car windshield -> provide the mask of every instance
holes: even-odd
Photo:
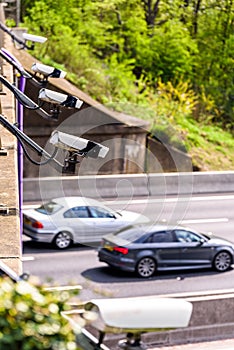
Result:
[[[47,203],[40,206],[39,208],[35,209],[37,212],[43,213],[41,214],[51,215],[55,213],[63,207],[59,204],[55,202],[51,201]]]

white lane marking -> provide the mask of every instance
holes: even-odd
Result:
[[[83,250],[76,251],[78,250],[71,250],[67,251],[67,250],[56,251],[52,251],[53,253],[53,257],[61,257],[61,254],[67,255],[68,253],[70,257],[71,256],[77,256],[77,253],[79,253],[79,257],[81,255],[87,255],[87,251],[92,255],[96,258],[96,253],[98,248],[86,245],[89,248],[82,251]],[[48,253],[42,252],[43,253],[38,252],[36,253],[36,257],[26,255],[28,254],[26,252],[25,255],[24,254],[22,260],[29,261],[37,260],[41,258],[47,257],[51,257],[51,251],[49,250],[48,249]]]
[[[41,204],[37,204],[31,205],[33,204],[29,204],[27,205],[23,205],[23,209],[34,209],[39,207],[40,205]]]
[[[216,223],[227,222],[230,220],[227,218],[211,218],[207,219],[203,218],[205,219],[192,219],[182,220],[177,223],[183,224],[187,224],[204,223]]]
[[[166,198],[151,198],[149,197],[141,199],[126,199],[118,200],[118,198],[114,200],[107,200],[103,202],[103,203],[111,205],[116,204],[116,205],[131,204],[160,203],[166,203],[183,202],[194,201],[192,202],[199,201],[204,201],[225,200],[232,200],[234,199],[234,195],[206,196],[183,196],[179,194],[175,197],[171,198],[164,197]],[[23,205],[23,209],[32,209],[36,208],[40,206],[40,203],[36,204],[27,204]]]
[[[42,288],[46,291],[73,291],[80,290],[78,291],[82,290],[82,286],[80,285],[76,285],[68,286],[70,285],[65,285],[63,286],[48,287]]]
[[[22,261],[31,261],[35,260],[35,257],[31,256],[23,256],[22,259]]]
[[[148,197],[143,199],[132,199],[120,200],[116,199],[116,200],[105,201],[105,203],[110,205],[113,204],[131,204],[158,203],[168,203],[181,202],[185,202],[194,201],[192,202],[199,201],[205,201],[226,200],[233,200],[234,196],[233,195],[221,196],[206,196],[202,197],[202,196],[197,197],[189,196],[183,196],[179,194],[175,197],[171,198],[164,197],[166,198],[152,198]]]

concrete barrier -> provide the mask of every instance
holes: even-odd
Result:
[[[37,201],[50,199],[55,197],[66,196],[83,196],[97,198],[114,198],[125,197],[129,198],[143,196],[188,195],[206,193],[226,193],[234,192],[234,171],[224,172],[204,172],[182,173],[165,173],[161,174],[157,173],[145,174],[113,175],[83,176],[50,177],[34,178],[24,178],[24,201]]]

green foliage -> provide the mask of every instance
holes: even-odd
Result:
[[[229,126],[233,119],[233,112],[234,104],[232,94],[234,63],[233,57],[234,51],[233,27],[234,13],[234,4],[227,0],[223,1],[206,1],[200,14],[197,21],[198,29],[196,37],[199,53],[197,56],[197,68],[195,78],[195,82],[199,92],[202,90],[207,95],[212,96],[214,103],[214,108],[212,112],[214,120],[218,121],[222,120],[224,125]]]
[[[12,282],[9,278],[0,278],[0,349],[15,350],[76,350],[75,336],[68,322],[60,313],[68,309],[67,302],[71,295],[66,292],[55,293],[46,291],[40,286],[33,285],[25,281],[21,281],[17,283]]]
[[[213,107],[209,112],[213,117],[213,121],[222,120],[224,125],[228,127],[232,125],[234,108],[233,97],[233,71],[234,67],[233,52],[234,35],[233,37],[234,4],[228,0],[220,1],[207,0],[202,3],[202,7],[194,2],[182,3],[178,0],[172,2],[164,1],[159,2],[158,8],[152,18],[152,13],[155,1],[150,2],[137,0],[113,0],[109,1],[95,0],[55,0],[35,0],[31,2],[25,0],[21,2],[24,24],[32,33],[45,35],[49,38],[45,45],[36,47],[35,55],[41,59],[49,57],[55,62],[63,64],[72,75],[72,80],[81,88],[101,102],[127,98],[142,92],[135,88],[140,78],[146,80],[148,86],[155,87],[159,78],[165,83],[169,81],[176,85],[179,81],[185,82],[190,81],[200,101],[197,113],[202,113],[203,118],[207,111],[203,103],[207,96],[214,102]],[[127,93],[126,85],[130,87],[131,93]],[[141,100],[141,97],[135,97],[134,101]]]
[[[67,77],[80,88],[97,100],[111,107],[150,120],[152,134],[157,134],[181,148],[186,147],[205,145],[199,134],[199,125],[215,125],[229,131],[233,130],[234,114],[233,74],[234,70],[234,37],[233,33],[234,13],[234,3],[229,0],[180,1],[154,0],[150,1],[144,0],[32,0],[22,0],[23,25],[28,27],[30,32],[48,37],[48,41],[43,45],[37,45],[33,54],[45,63],[49,60],[56,66],[61,64],[64,70],[68,71]],[[179,143],[170,131],[171,126],[181,137]],[[153,11],[157,2],[159,6]],[[198,137],[193,129],[197,129]],[[214,138],[210,138],[210,142],[214,142]],[[183,129],[187,122],[187,129]]]
[[[157,81],[160,76],[164,82],[171,81],[188,80],[192,78],[195,64],[195,59],[197,52],[197,47],[195,42],[191,40],[188,30],[182,26],[182,24],[178,21],[171,20],[163,25],[154,29],[153,36],[146,42],[147,48],[142,51],[140,46],[138,55],[139,62],[138,64],[144,68],[145,75],[149,73],[153,82]]]
[[[12,26],[12,28],[16,26],[16,24],[14,20],[15,19],[7,19],[5,23],[7,27],[11,28]]]

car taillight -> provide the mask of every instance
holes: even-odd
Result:
[[[129,252],[128,248],[120,247],[114,247],[113,250],[121,253],[125,255],[128,254],[128,250]]]
[[[34,228],[41,229],[44,227],[42,223],[38,221],[34,221],[32,224],[33,229]]]

